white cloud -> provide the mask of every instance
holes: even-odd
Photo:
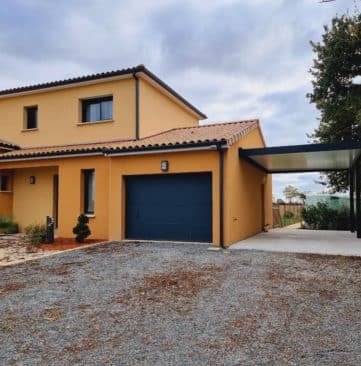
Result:
[[[320,41],[324,23],[329,23],[333,15],[353,8],[353,0],[342,0],[322,5],[316,0],[289,1],[285,0],[216,0],[204,1],[188,0],[181,2],[174,0],[144,1],[90,0],[64,0],[60,2],[50,2],[46,0],[6,0],[0,10],[0,89],[131,66],[143,63],[208,115],[210,120],[260,118],[268,145],[305,143],[307,139],[305,134],[312,131],[317,124],[317,113],[305,97],[306,92],[311,90],[310,77],[308,70],[312,64],[313,53],[308,40]],[[295,179],[294,183],[312,186],[314,181],[307,176]],[[282,177],[275,180],[275,189],[282,184]]]

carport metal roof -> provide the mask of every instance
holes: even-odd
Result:
[[[270,173],[286,173],[309,172],[334,171],[347,170],[351,170],[361,155],[361,142],[341,142],[343,143],[320,144],[311,144],[271,147],[247,149],[239,149],[239,156],[245,159],[265,172]]]

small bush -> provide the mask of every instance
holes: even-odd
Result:
[[[15,223],[11,222],[11,224],[10,222],[6,228],[4,228],[4,233],[7,234],[11,235],[12,234],[17,234],[19,232],[19,228],[17,223]]]
[[[3,233],[8,234],[14,234],[18,233],[18,225],[11,220],[13,219],[9,216],[0,216],[0,229]]]
[[[40,246],[41,244],[45,243],[46,235],[46,225],[34,224],[33,225],[29,225],[24,229],[25,235],[25,239],[30,246]]]
[[[315,205],[311,205],[303,208],[301,214],[302,218],[305,222],[307,227],[311,229],[322,230],[349,230],[349,212],[348,208],[344,208],[340,210],[333,209],[323,202],[319,202]]]
[[[5,229],[10,225],[13,223],[11,217],[9,216],[0,216],[0,229]]]
[[[76,236],[75,238],[77,242],[82,243],[85,241],[85,240],[91,233],[90,229],[88,225],[89,220],[87,216],[83,214],[81,214],[78,218],[78,220],[77,225],[73,228],[73,232]]]
[[[292,219],[294,216],[293,212],[289,211],[285,211],[284,215],[282,216],[286,219]]]

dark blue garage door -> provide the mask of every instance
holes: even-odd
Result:
[[[199,174],[178,174],[162,175],[130,176],[126,178],[126,238],[131,239],[160,240],[212,242],[212,193],[211,174],[205,173]]]

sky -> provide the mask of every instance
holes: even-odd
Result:
[[[333,16],[354,10],[354,0],[339,0],[323,4],[316,0],[157,0],[124,1],[120,0],[63,0],[58,2],[46,0],[2,0],[0,8],[0,89],[56,80],[85,74],[119,69],[143,64],[176,90],[209,117],[205,122],[228,121],[256,118],[260,119],[262,129],[268,146],[308,143],[307,133],[311,133],[318,124],[318,112],[305,96],[312,90],[310,70],[314,56],[309,41],[320,41],[324,24],[329,24]],[[283,188],[290,183],[303,192],[317,192],[323,190],[323,186],[313,183],[319,174],[273,175],[275,197],[281,197]]]

